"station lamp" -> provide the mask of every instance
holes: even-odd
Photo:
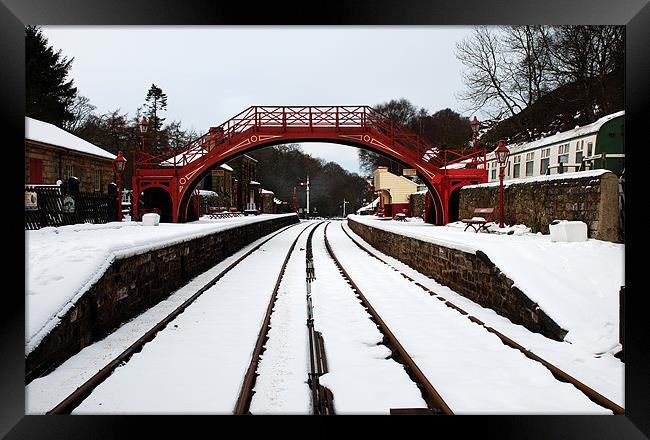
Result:
[[[118,221],[122,222],[122,175],[125,169],[126,161],[122,153],[122,151],[118,151],[118,155],[113,161],[113,167],[117,178],[118,190]]]
[[[496,150],[495,151],[495,155],[500,168],[499,176],[500,180],[500,228],[504,228],[504,220],[503,197],[503,184],[504,172],[510,153],[509,149],[505,145],[504,139],[501,139]]]

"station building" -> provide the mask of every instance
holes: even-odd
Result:
[[[375,194],[379,199],[378,213],[382,214],[387,217],[392,217],[404,211],[409,215],[409,209],[410,195],[418,190],[418,184],[405,177],[396,175],[389,172],[387,167],[379,167],[373,171],[373,183],[375,190]]]
[[[108,189],[108,184],[114,180],[114,172],[112,162],[117,156],[97,146],[54,125],[25,116],[25,183],[33,185],[56,185],[58,180],[65,182],[70,177],[76,177],[79,181],[79,191],[88,192],[106,193]]]

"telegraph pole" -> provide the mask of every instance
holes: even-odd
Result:
[[[310,215],[310,197],[309,193],[310,189],[309,179],[309,175],[307,175],[306,186],[306,194],[307,202],[306,200],[307,206],[307,214],[306,218],[308,219]]]
[[[344,199],[346,198],[344,198],[343,203],[343,218],[345,218],[346,214],[346,204],[350,203]]]
[[[305,219],[309,218],[310,211],[309,213],[310,207],[309,187],[310,186],[309,181],[309,177],[307,174],[307,177],[306,182],[301,182],[300,185],[306,187],[306,200],[307,204],[306,211]]]

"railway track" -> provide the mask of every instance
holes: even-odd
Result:
[[[283,276],[290,258],[300,237],[305,231],[313,226],[309,236],[307,248],[309,253],[313,231],[323,222],[316,224],[311,224],[304,228],[295,239],[286,255],[275,285],[257,340],[251,359],[249,366],[245,375],[239,396],[235,407],[234,414],[239,415],[251,414],[249,410],[255,384],[256,372],[258,366],[262,355],[264,351],[264,347],[268,339],[271,317]],[[307,277],[309,281],[309,270]],[[313,334],[309,333],[311,338]],[[312,343],[310,338],[310,347]]]
[[[489,326],[479,319],[471,315],[467,312],[442,296],[418,282],[369,250],[348,233],[341,222],[341,228],[347,237],[361,250],[390,268],[431,296],[436,298],[442,302],[448,307],[455,310],[473,323],[482,327],[499,338],[503,344],[522,353],[528,358],[539,363],[548,369],[553,375],[559,381],[571,384],[580,391],[593,402],[601,406],[610,410],[615,414],[625,414],[624,408],[608,399],[598,392],[551,363],[542,358],[515,341],[493,328]],[[346,276],[358,292],[360,291],[346,273]],[[331,251],[331,247],[328,242],[326,237],[327,248]],[[376,313],[370,306],[369,308],[372,314]],[[344,269],[341,266],[341,269],[345,275]]]
[[[327,237],[327,230],[331,223],[327,223],[324,232],[325,245],[328,253],[334,262],[341,274],[351,287],[386,339],[386,344],[393,353],[397,361],[405,365],[407,373],[420,389],[423,397],[428,406],[428,411],[420,408],[392,410],[391,414],[413,414],[417,413],[454,415],[453,411],[430,382],[384,321],[370,303],[359,287],[345,269],[336,255]]]
[[[216,285],[218,281],[252,254],[278,235],[297,225],[293,224],[276,232],[252,248],[228,266],[175,309],[106,365],[53,408],[45,414],[50,415],[69,414],[76,408],[92,393],[94,389],[108,378],[114,372],[116,368],[125,364],[131,359],[134,354],[140,352],[145,345],[155,339],[156,335],[164,329],[181,314],[205,292],[212,287]],[[297,237],[287,255],[287,259],[294,247],[298,237],[308,228],[306,227]],[[277,283],[282,276],[283,267]]]
[[[312,407],[314,415],[334,415],[335,413],[333,401],[334,397],[332,391],[320,384],[319,378],[328,372],[327,360],[323,336],[319,331],[315,330],[312,298],[311,293],[311,283],[316,279],[313,258],[313,246],[312,246],[314,231],[324,222],[320,222],[315,228],[311,230],[307,240],[306,253],[306,270],[307,314],[308,317],[307,322],[309,341],[309,355],[310,361],[309,384],[312,391]]]

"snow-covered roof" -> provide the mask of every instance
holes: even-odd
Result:
[[[218,194],[216,192],[208,190],[199,190],[200,195],[205,196],[218,196]]]
[[[369,204],[361,208],[360,208],[356,211],[357,213],[362,212],[375,210],[373,209],[376,208],[379,203],[380,199],[381,198],[377,197]]]
[[[263,189],[261,189],[261,193],[264,194],[274,194],[274,192],[269,190]]]
[[[48,123],[25,116],[25,139],[40,142],[83,153],[113,160],[116,156],[105,150],[52,124]]]
[[[283,204],[284,202],[276,198],[274,198],[273,201],[276,204]]]
[[[229,166],[226,164],[222,164],[220,167],[225,170],[229,171],[233,171],[233,168]]]
[[[573,179],[588,177],[598,177],[607,173],[612,173],[611,171],[604,169],[596,169],[592,170],[575,172],[568,172],[560,174],[544,175],[533,177],[514,179],[504,180],[503,185],[506,187],[511,185],[524,184],[528,184],[534,182]],[[464,186],[460,189],[478,188],[491,187],[500,186],[500,181]]]
[[[262,185],[259,182],[252,180],[249,183],[249,185]]]
[[[550,136],[545,137],[531,142],[508,145],[511,154],[533,149],[553,144],[574,138],[584,136],[595,133],[607,122],[617,117],[625,115],[625,110],[607,115],[590,124],[579,127]],[[492,152],[487,154],[487,159],[490,160],[495,158],[494,152]]]

